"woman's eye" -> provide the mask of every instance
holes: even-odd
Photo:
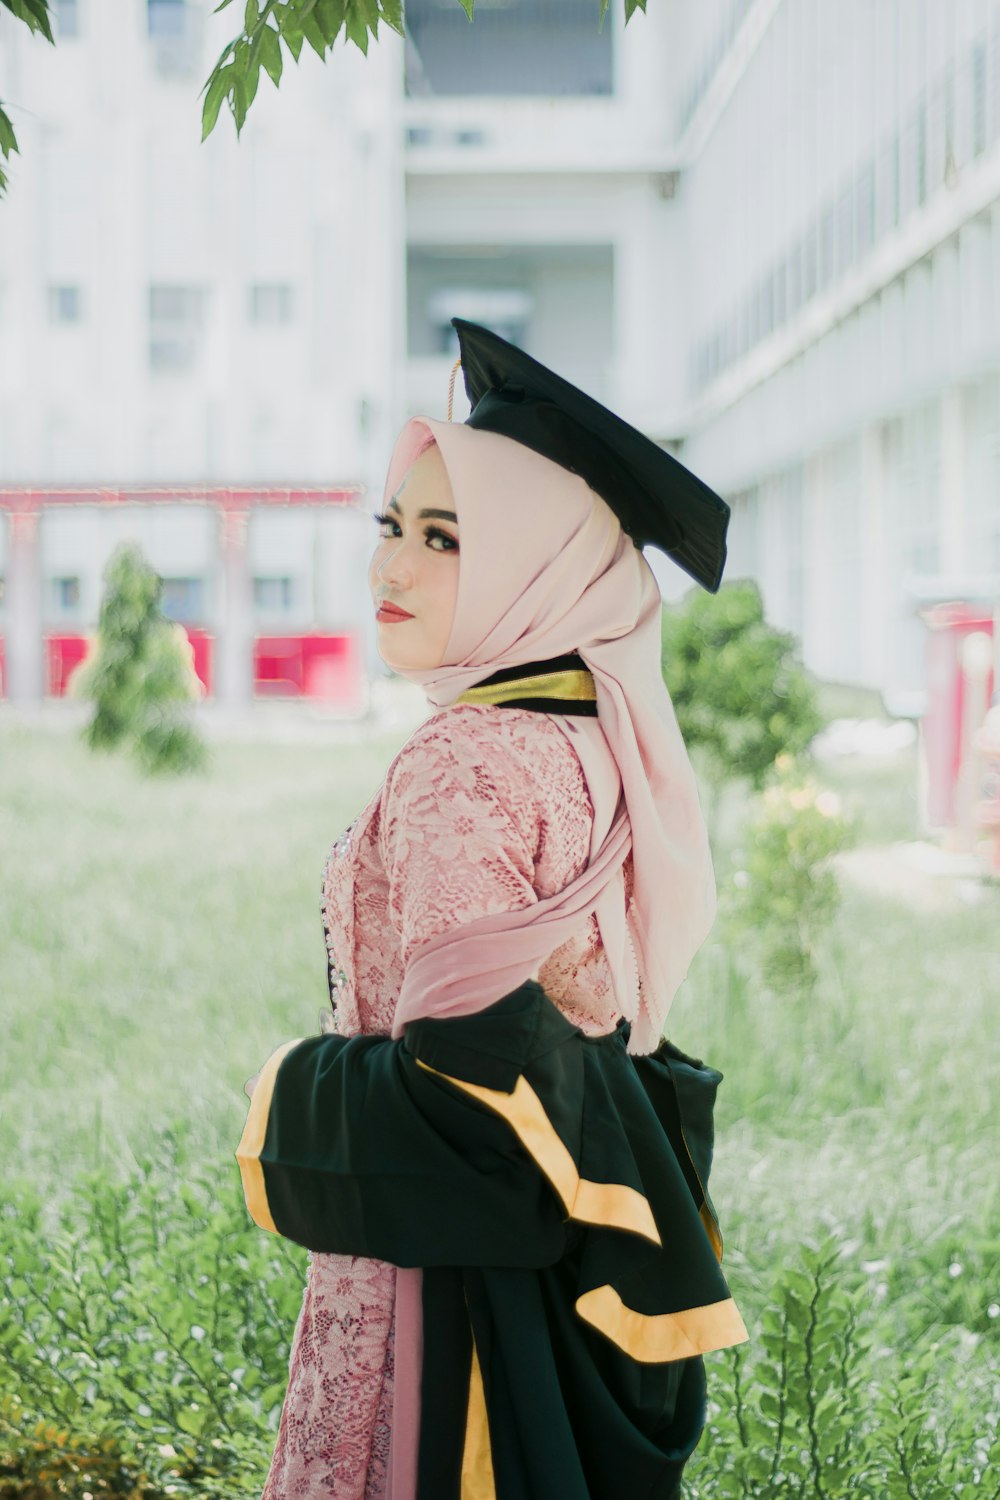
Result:
[[[436,528],[428,528],[427,532],[428,542],[429,546],[435,540],[441,540],[444,545],[437,547],[431,549],[444,551],[457,550],[457,539],[448,533]]]
[[[454,536],[438,527],[429,526],[423,531],[430,550],[443,551],[458,550],[458,541]],[[379,527],[380,538],[388,538],[403,534],[399,524],[391,515],[374,514],[372,518]],[[442,545],[434,545],[438,541]],[[395,528],[394,531],[386,528]]]

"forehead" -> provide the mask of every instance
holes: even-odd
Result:
[[[409,514],[414,508],[430,501],[454,503],[454,497],[447,469],[436,443],[420,454],[403,476],[395,493],[388,503],[389,508]],[[458,522],[454,510],[428,509],[420,508],[418,518],[432,515]]]

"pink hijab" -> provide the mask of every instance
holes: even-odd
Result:
[[[416,416],[406,424],[392,452],[385,492],[386,504],[417,455],[436,440],[454,492],[461,553],[456,611],[442,667],[401,673],[422,686],[432,704],[440,708],[498,669],[578,651],[595,678],[598,718],[554,716],[580,758],[595,813],[589,863],[577,880],[549,900],[468,924],[424,944],[407,968],[397,1007],[394,1036],[417,1016],[467,1014],[485,1007],[523,982],[579,926],[582,915],[596,911],[620,1010],[632,1023],[631,1051],[644,1052],[657,1047],[671,1003],[715,917],[716,893],[713,864],[694,774],[660,670],[660,592],[652,571],[609,507],[581,478],[512,439],[457,423]],[[622,865],[631,847],[634,867],[633,906],[626,924]],[[642,990],[638,985],[629,947],[634,946]]]
[[[583,479],[512,439],[459,423],[415,416],[402,428],[388,468],[383,509],[418,454],[436,440],[454,492],[461,554],[457,603],[443,665],[431,670],[403,670],[439,708],[497,670],[578,651],[595,679],[598,717],[552,717],[579,756],[595,813],[588,866],[567,888],[526,908],[473,921],[423,944],[407,966],[396,1010],[394,1037],[417,1017],[474,1014],[518,986],[595,911],[621,1012],[631,1023],[630,1051],[655,1050],[672,1000],[715,919],[717,886],[695,778],[660,667],[661,594],[651,569],[607,504]],[[414,1500],[421,1347],[420,1271],[397,1272],[395,1396],[389,1500]],[[631,848],[634,870],[633,900],[626,920],[623,865]]]

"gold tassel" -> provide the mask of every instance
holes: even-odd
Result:
[[[447,420],[452,421],[452,414],[455,383],[457,372],[461,365],[461,357],[455,361],[451,371],[449,385],[447,413]]]

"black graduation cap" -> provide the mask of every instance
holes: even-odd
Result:
[[[450,319],[458,335],[464,379],[472,410],[465,423],[510,437],[579,475],[609,504],[637,546],[656,545],[711,593],[718,590],[726,560],[726,531],[731,510],[727,503],[670,454],[591,397],[488,328],[457,317]]]

